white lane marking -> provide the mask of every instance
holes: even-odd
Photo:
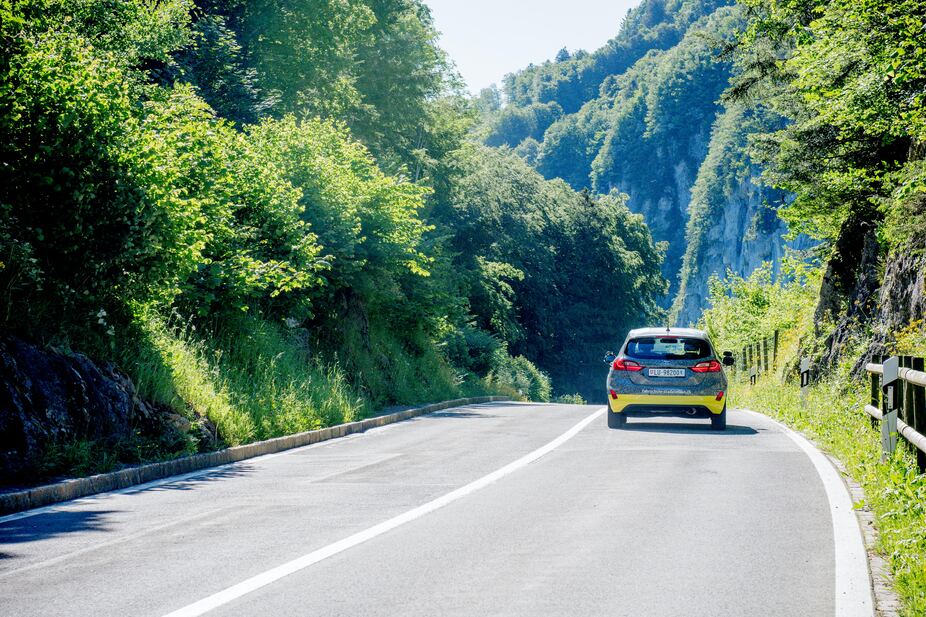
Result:
[[[258,456],[240,461],[194,471],[120,489],[94,494],[68,501],[32,509],[0,517],[0,524],[43,514],[65,511],[71,506],[93,503],[115,495],[130,494],[186,481],[208,475],[221,470],[232,469],[254,462],[264,461],[301,452],[306,450],[337,445],[364,437],[378,434],[405,422],[426,417],[439,412],[450,413],[480,406],[498,404],[497,403],[478,403],[461,407],[444,409],[380,427],[375,427],[361,433],[355,433],[275,453]]]
[[[226,511],[231,512],[233,507],[222,507],[173,520],[167,523],[129,534],[80,549],[52,558],[16,569],[0,573],[0,580],[5,578],[28,571],[46,567],[98,550],[134,540],[183,524],[187,524],[200,519],[210,517],[215,517],[221,512]]]
[[[872,617],[874,613],[871,581],[867,553],[861,531],[850,494],[839,472],[825,455],[805,438],[778,421],[759,413],[744,409],[739,411],[773,422],[802,449],[812,462],[824,486],[831,512],[835,555],[835,616],[840,617]]]
[[[601,408],[546,445],[491,473],[423,505],[334,543],[250,578],[199,601],[169,613],[166,617],[197,617],[229,603],[272,583],[417,519],[475,492],[528,465],[554,450],[569,440],[604,413],[605,408]]]

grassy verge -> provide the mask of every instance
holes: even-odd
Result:
[[[73,440],[50,444],[36,465],[36,475],[26,483],[33,484],[61,478],[113,471],[127,465],[149,463],[335,425],[368,417],[387,406],[423,404],[465,397],[497,394],[517,399],[531,397],[549,400],[549,380],[527,361],[500,354],[496,368],[486,379],[454,368],[425,336],[409,348],[387,331],[372,327],[366,345],[347,328],[342,332],[344,345],[326,358],[315,352],[306,332],[247,316],[208,336],[180,317],[167,318],[143,312],[116,352],[116,363],[130,375],[141,398],[159,407],[162,415],[151,425],[139,426],[130,439],[102,441]]]
[[[886,557],[894,574],[896,589],[904,605],[904,615],[926,615],[926,476],[918,473],[915,458],[908,447],[899,447],[893,459],[881,462],[880,432],[872,426],[863,410],[867,395],[866,384],[850,379],[844,368],[825,381],[810,388],[806,401],[802,403],[797,384],[791,383],[783,385],[776,379],[770,378],[752,387],[745,385],[738,388],[736,405],[767,414],[812,438],[825,450],[844,463],[848,471],[864,489],[868,505],[875,514],[880,534],[878,550]]]

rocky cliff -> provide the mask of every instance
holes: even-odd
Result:
[[[787,228],[777,215],[777,209],[787,201],[786,193],[763,186],[759,178],[760,170],[750,158],[748,144],[750,135],[771,129],[779,120],[761,109],[751,109],[736,105],[724,110],[714,125],[708,153],[702,164],[692,190],[688,213],[684,259],[679,276],[680,284],[672,308],[670,320],[677,325],[686,326],[697,323],[703,310],[708,304],[708,280],[713,275],[722,276],[729,271],[745,278],[764,262],[772,262],[775,275],[786,247],[782,236]],[[808,242],[801,240],[795,244],[803,248]]]
[[[69,470],[68,465],[85,465],[85,471],[97,471],[106,461],[91,461],[95,451],[120,452],[124,461],[143,460],[147,454],[162,455],[188,450],[196,441],[191,439],[191,431],[200,432],[181,416],[164,407],[148,403],[140,399],[131,380],[110,364],[96,363],[83,354],[67,354],[40,348],[16,338],[0,338],[0,486],[34,481]],[[200,434],[202,445],[209,445],[211,437],[208,430]]]

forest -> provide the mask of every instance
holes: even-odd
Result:
[[[557,395],[596,395],[601,347],[615,333],[660,317],[662,252],[640,216],[630,213],[623,194],[577,192],[560,180],[546,180],[514,154],[481,145],[469,136],[480,115],[436,41],[438,35],[426,6],[416,0],[273,1],[5,0],[0,5],[0,170],[0,278],[4,371],[5,442],[5,480],[92,470],[266,438],[338,423],[387,407],[489,392],[542,401]],[[134,414],[120,438],[67,417],[48,427],[32,421],[42,406],[17,372],[25,343],[66,356],[88,357],[131,380]]]

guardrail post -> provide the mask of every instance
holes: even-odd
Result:
[[[869,373],[870,381],[870,403],[872,407],[881,408],[881,398],[880,377],[877,373]],[[884,361],[881,356],[873,356],[872,362],[876,364],[880,364]],[[874,417],[870,417],[870,422],[873,428],[877,427],[878,422]]]
[[[897,434],[897,401],[898,397],[897,382],[899,375],[899,358],[895,356],[884,361],[883,365],[882,386],[882,399],[884,408],[881,429],[883,456],[883,460],[893,454],[896,448]]]
[[[912,392],[912,405],[911,414],[913,422],[912,427],[918,432],[922,434],[926,434],[926,388],[916,384],[908,383],[907,386]],[[916,371],[922,372],[926,371],[924,358],[911,358],[911,368]],[[926,471],[926,453],[916,448],[918,466],[921,473]]]
[[[900,380],[897,385],[898,395],[897,401],[898,403],[898,418],[909,425],[913,425],[912,413],[913,409],[913,386],[904,380]],[[909,356],[898,356],[899,368],[911,368],[911,362],[912,358]]]

